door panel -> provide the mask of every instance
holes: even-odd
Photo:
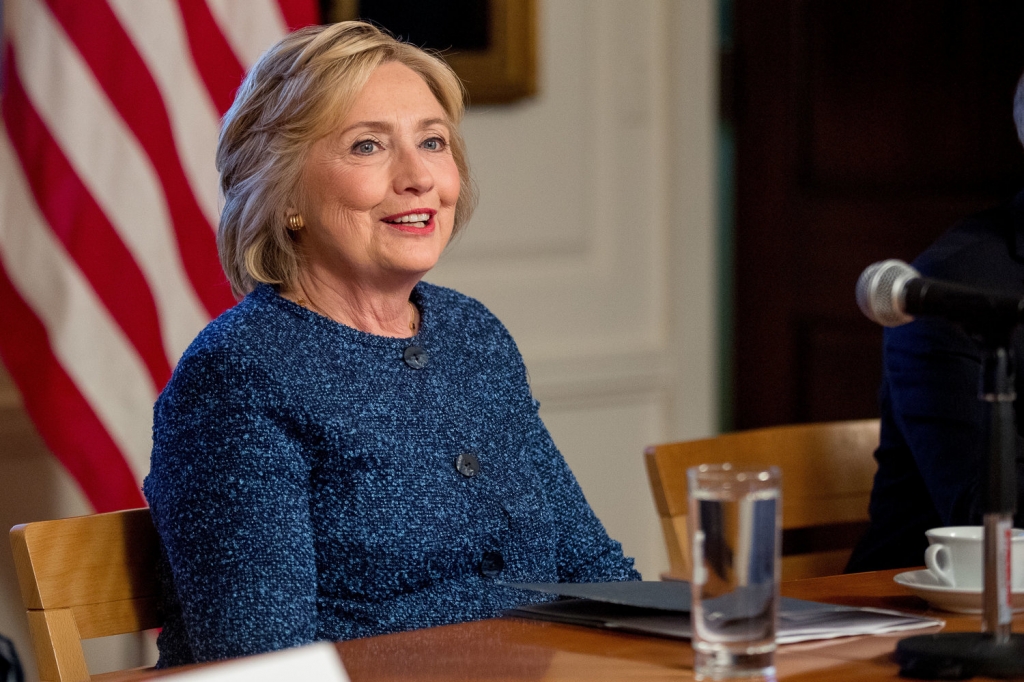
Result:
[[[891,256],[909,261],[960,218],[1010,197],[1024,182],[1024,166],[1011,115],[1015,84],[1024,66],[1024,3],[906,0],[738,0],[735,10],[735,77],[736,179],[735,424],[738,429],[781,423],[877,416],[881,329],[861,317],[854,300],[854,284],[869,263]]]

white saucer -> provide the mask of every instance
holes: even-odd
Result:
[[[915,570],[900,573],[893,577],[895,582],[910,589],[914,594],[926,600],[935,608],[958,613],[977,614],[982,613],[982,597],[980,588],[973,589],[942,586],[929,570]],[[1024,612],[1024,591],[1013,591],[1011,595],[1011,607],[1014,612]]]

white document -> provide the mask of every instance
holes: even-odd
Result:
[[[679,638],[690,638],[690,585],[683,581],[636,581],[638,582],[515,584],[511,586],[575,599],[520,606],[508,612],[512,615],[637,633]],[[779,603],[776,641],[781,644],[868,634],[888,634],[944,626],[944,620],[880,609],[834,605],[782,597]],[[763,600],[739,599],[725,609],[733,611],[736,618],[744,618],[751,603],[763,609]]]
[[[173,682],[280,682],[286,680],[301,680],[305,682],[351,682],[333,644],[327,642],[321,643],[228,661],[197,670],[188,671],[162,678]]]

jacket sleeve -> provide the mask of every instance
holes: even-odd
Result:
[[[937,512],[945,525],[981,524],[983,511],[981,489],[988,429],[986,405],[979,399],[981,356],[974,341],[956,325],[939,319],[922,318],[904,326],[885,330],[884,362],[893,418],[913,457]],[[1023,482],[1021,463],[1022,440],[1016,435],[1018,490]]]
[[[594,582],[640,580],[641,576],[633,567],[633,559],[625,556],[620,543],[610,538],[591,508],[569,467],[555,445],[536,410],[539,405],[535,400],[529,418],[529,441],[533,449],[536,467],[547,484],[546,493],[555,511],[558,543],[558,578],[560,582]]]
[[[279,417],[281,405],[274,405],[274,391],[255,364],[238,358],[210,353],[185,357],[158,402],[155,410],[152,464],[144,488],[171,572],[192,652],[197,662],[246,655],[313,642],[316,634],[316,596],[317,574],[309,509],[309,470],[299,443]]]

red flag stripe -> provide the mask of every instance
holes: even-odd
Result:
[[[148,0],[142,10],[137,0],[106,0],[157,84],[167,111],[178,154],[192,190],[210,225],[217,225],[220,212],[219,181],[214,162],[216,145],[219,136],[220,118],[193,60],[181,14],[175,0]]]
[[[58,458],[77,482],[97,512],[146,506],[138,484],[125,459],[94,412],[53,354],[44,326],[17,292],[0,261],[0,318],[5,321],[0,327],[0,356],[22,395],[24,406],[50,451]]]
[[[138,486],[149,467],[153,402],[177,356],[209,318],[234,302],[217,260],[213,228],[219,211],[214,155],[220,113],[226,109],[245,69],[290,27],[317,21],[316,1],[312,0],[2,0],[8,7],[5,26],[12,56],[3,66],[9,92],[0,102],[0,356],[23,395],[24,405],[50,449],[61,460],[98,512],[145,504]]]
[[[60,24],[41,0],[19,0],[20,9],[8,24],[22,82],[29,99],[80,178],[113,225],[147,279],[158,308],[165,348],[173,362],[210,318],[195,291],[181,261],[164,190],[152,162],[116,110]],[[15,193],[20,191],[13,175],[2,184],[11,185]],[[35,308],[38,315],[49,321],[48,312]]]
[[[220,30],[244,68],[248,70],[268,47],[285,36],[287,29],[277,0],[205,0]]]
[[[162,343],[156,306],[144,276],[104,214],[75,173],[28,99],[15,69],[8,70],[7,88],[2,103],[2,115],[12,144],[25,170],[37,204],[50,227],[90,282],[100,299],[143,359],[156,387],[162,387],[170,377],[171,369]],[[8,48],[6,58],[13,61],[13,52]]]
[[[113,319],[78,266],[70,257],[46,222],[34,200],[25,174],[5,128],[0,130],[0,175],[5,181],[0,188],[0,256],[10,280],[44,326],[54,355],[93,410],[118,448],[128,459],[128,465],[140,478],[148,468],[152,439],[150,407],[158,395],[144,362]]]
[[[289,31],[293,31],[299,28],[307,26],[321,23],[317,3],[311,2],[296,2],[289,0],[278,0],[282,16]]]
[[[131,40],[104,0],[47,0],[51,10],[91,70],[101,87],[150,158],[163,186],[182,262],[197,294],[210,316],[215,316],[235,303],[217,257],[213,232],[191,189],[179,159],[166,110],[158,88]]]
[[[234,95],[244,76],[245,70],[220,30],[205,0],[178,0],[194,61],[216,107],[221,115],[225,114],[234,99]]]

